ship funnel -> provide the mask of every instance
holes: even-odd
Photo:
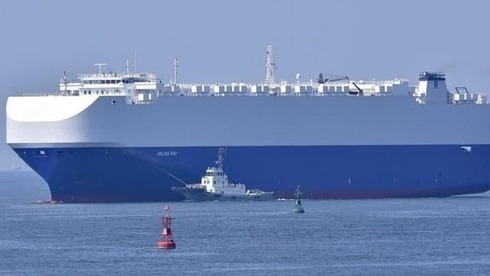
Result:
[[[432,104],[437,103],[448,104],[448,91],[445,80],[445,73],[437,73],[424,71],[419,76],[419,80],[418,84],[416,88],[416,95],[426,100],[423,102]]]

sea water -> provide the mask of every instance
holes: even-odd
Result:
[[[444,198],[416,199],[329,200],[303,200],[304,214],[293,214],[294,201],[246,202],[180,202],[101,204],[46,204],[37,202],[49,199],[49,190],[45,182],[33,173],[25,172],[0,172],[0,275],[490,275],[490,194]],[[169,205],[171,216],[175,218],[172,227],[177,248],[173,250],[159,250],[156,246],[162,231],[161,220],[165,205]]]

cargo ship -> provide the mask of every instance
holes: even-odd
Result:
[[[203,169],[213,162],[220,147],[227,147],[226,170],[229,176],[260,190],[273,191],[276,198],[291,198],[296,186],[301,185],[303,199],[329,199],[439,197],[484,192],[490,190],[490,107],[484,93],[470,93],[463,87],[448,91],[445,73],[422,71],[416,86],[411,86],[405,78],[382,81],[354,81],[346,77],[331,77],[325,73],[303,83],[299,74],[294,82],[276,81],[272,47],[267,47],[265,80],[256,84],[237,83],[185,84],[179,82],[176,69],[173,81],[165,83],[151,73],[126,71],[119,73],[106,70],[104,64],[98,64],[98,73],[83,74],[72,80],[65,75],[60,79],[58,92],[47,94],[27,94],[9,97],[6,106],[6,142],[49,186],[53,202],[118,202],[177,201],[186,199],[182,194],[172,192],[171,188],[199,182]]]

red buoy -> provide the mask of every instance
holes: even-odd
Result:
[[[172,218],[170,217],[169,210],[169,206],[165,206],[165,210],[166,212],[165,216],[162,217],[162,226],[163,228],[161,237],[157,244],[157,248],[160,249],[175,249],[176,245],[173,239],[172,231],[171,228],[171,224]]]

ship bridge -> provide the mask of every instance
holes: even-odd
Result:
[[[127,103],[131,104],[140,103],[151,103],[157,97],[157,79],[155,74],[145,72],[133,73],[128,72],[122,73],[104,72],[99,67],[99,72],[94,74],[80,74],[76,80],[68,80],[65,74],[59,84],[61,95],[66,96],[123,96],[127,98]],[[96,64],[99,65],[106,65],[104,64]]]

